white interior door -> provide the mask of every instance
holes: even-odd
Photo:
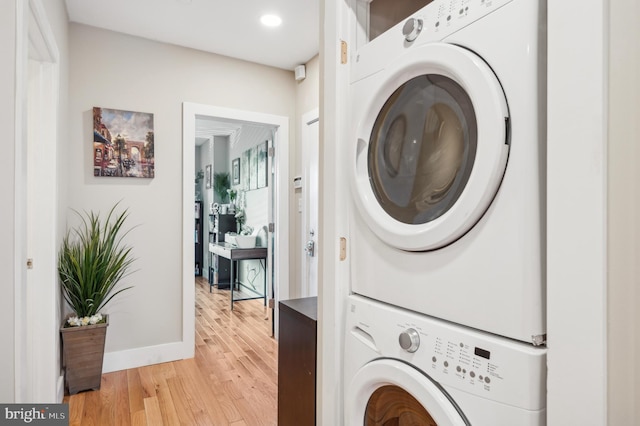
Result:
[[[303,277],[302,282],[301,297],[316,297],[318,293],[318,239],[319,231],[318,227],[319,171],[319,110],[315,110],[303,115],[302,139],[303,163],[304,176],[302,192],[303,196],[303,207],[302,245],[303,249],[302,273]]]
[[[19,286],[16,319],[16,402],[50,403],[62,401],[63,393],[59,352],[60,298],[57,277],[57,136],[58,98],[58,51],[42,5],[38,0],[28,2],[28,60],[20,64],[26,68],[20,78],[27,77],[16,85],[26,92],[26,105],[18,108],[21,120],[17,145],[21,151],[18,171],[22,186],[16,188],[24,194],[20,198],[24,204],[17,210],[23,212],[16,227],[18,238],[24,240],[24,246],[19,255]]]

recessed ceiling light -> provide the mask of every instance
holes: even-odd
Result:
[[[266,26],[273,27],[275,27],[279,26],[282,22],[282,20],[279,16],[271,14],[266,14],[268,15],[263,15],[260,19],[261,23]]]

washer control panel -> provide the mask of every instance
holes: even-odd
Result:
[[[345,347],[345,365],[365,364],[379,358],[398,359],[422,372],[440,384],[507,404],[533,410],[544,408],[546,400],[546,348],[498,336],[392,306],[354,295],[348,298],[347,329]]]
[[[403,27],[402,32],[407,42],[413,42],[418,36],[422,30],[423,26],[422,20],[418,18],[409,18],[405,23]]]
[[[492,361],[492,345],[488,344],[478,347],[478,343],[460,336],[456,339],[445,334],[441,335],[425,331],[423,326],[419,328],[425,337],[425,343],[422,348],[423,353],[428,356],[428,368],[422,370],[432,374],[450,376],[468,385],[485,392],[491,392],[493,386],[504,379],[500,361],[498,356],[494,356]],[[414,323],[402,324],[397,324],[397,328],[416,327]],[[420,341],[420,335],[414,328],[407,328],[418,334],[416,340]],[[417,352],[418,346],[413,350],[407,352]]]

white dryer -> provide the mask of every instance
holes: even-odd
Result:
[[[546,332],[545,317],[545,98],[545,0],[435,0],[371,41],[357,48],[351,65],[348,163],[353,205],[350,211],[351,292],[443,319],[534,344],[542,344]]]
[[[546,424],[546,349],[452,324],[357,296],[350,296],[347,302],[347,326],[345,338],[344,425],[400,425],[451,426],[466,425],[515,426],[541,426]]]

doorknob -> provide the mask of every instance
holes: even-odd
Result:
[[[307,256],[312,257],[315,255],[315,242],[312,240],[308,240],[305,246],[304,251],[306,252]]]

